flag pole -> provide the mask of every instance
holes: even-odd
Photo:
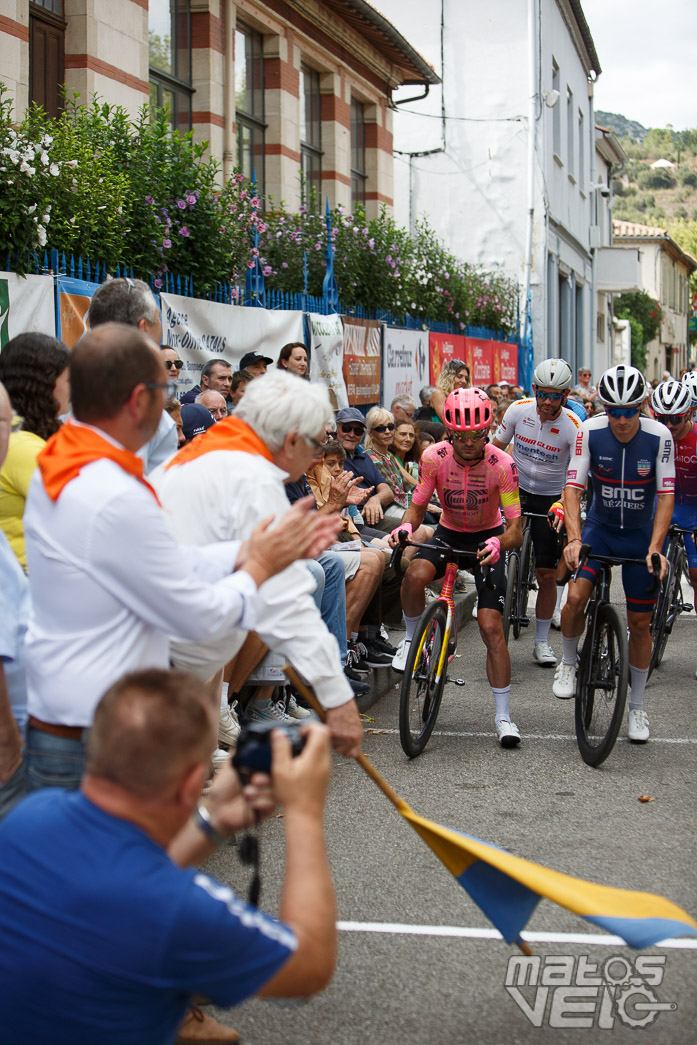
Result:
[[[360,753],[355,759],[361,767],[397,809],[400,813],[411,812],[410,807],[401,799],[364,755]],[[291,665],[285,664],[282,670],[288,679],[313,709],[322,722],[326,722],[326,713],[312,690],[299,676]],[[533,952],[527,943],[520,938],[515,941],[517,947],[527,956],[532,956]]]

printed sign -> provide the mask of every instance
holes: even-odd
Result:
[[[303,341],[303,313],[299,311],[284,311],[231,305],[199,299],[162,293],[160,297],[163,329],[163,343],[175,348],[184,362],[184,367],[179,373],[178,395],[181,395],[200,383],[200,373],[206,362],[213,358],[218,357],[230,363],[234,370],[238,370],[240,358],[249,351],[256,351],[276,361],[282,347],[290,341]]]
[[[409,394],[419,403],[419,390],[430,381],[428,332],[422,330],[414,331],[397,328],[385,327],[383,338],[383,391],[382,402],[388,408],[394,397],[400,394]]]
[[[88,328],[86,317],[92,297],[100,284],[60,275],[56,279],[56,290],[58,303],[57,318],[59,330],[58,335],[69,348],[73,347]]]
[[[350,405],[364,405],[381,403],[381,379],[380,326],[379,321],[342,317],[343,329],[343,373]]]
[[[452,359],[466,360],[466,340],[464,336],[430,332],[429,336],[430,354],[430,383],[435,385],[444,365]]]
[[[308,317],[311,334],[310,380],[314,382],[321,381],[327,386],[334,410],[337,411],[349,405],[343,373],[343,350],[344,336],[341,318],[338,314],[322,315],[309,312]]]
[[[56,335],[56,327],[54,303],[54,282],[52,276],[29,275],[24,278],[9,272],[0,272],[0,351],[11,338],[28,331]]]
[[[498,342],[491,342],[493,349],[494,371],[494,382],[505,380],[514,385],[518,383],[518,347],[516,343]]]

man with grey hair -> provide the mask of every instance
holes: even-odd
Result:
[[[209,412],[214,422],[218,422],[227,416],[227,405],[224,396],[219,392],[210,389],[200,393],[196,398],[194,402],[205,407]]]
[[[389,410],[393,414],[395,425],[401,421],[412,421],[417,407],[417,403],[411,395],[405,393],[397,396],[393,399]]]
[[[251,382],[234,415],[219,422],[179,453],[152,477],[176,539],[189,544],[209,544],[214,541],[241,540],[261,521],[272,515],[280,519],[289,509],[283,481],[300,479],[323,446],[325,425],[333,413],[325,385],[310,383],[283,370],[275,370]],[[299,561],[264,587],[256,632],[267,646],[286,657],[312,686],[325,709],[335,747],[344,754],[355,755],[360,751],[362,730],[351,688],[342,670],[337,642],[324,625],[311,594],[315,583],[308,569]],[[240,649],[248,631],[239,628],[234,642],[171,643],[173,663],[205,679],[231,659]]]
[[[230,363],[220,358],[215,358],[206,362],[201,371],[200,385],[195,386],[180,397],[183,404],[196,402],[196,397],[203,392],[211,390],[220,392],[226,398],[230,394],[232,382],[232,369]]]
[[[97,289],[91,300],[88,315],[89,328],[93,330],[104,323],[121,323],[138,329],[149,336],[156,345],[161,346],[162,328],[159,309],[151,289],[144,281],[125,277],[109,279]],[[162,415],[157,429],[151,440],[137,453],[144,463],[144,470],[147,474],[173,454],[178,447],[178,434],[175,422],[165,410]],[[173,373],[168,359],[163,359],[169,375]],[[175,352],[175,360],[179,362]]]

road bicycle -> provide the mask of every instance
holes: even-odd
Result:
[[[503,628],[505,641],[508,642],[509,633],[512,629],[514,639],[518,640],[522,628],[528,627],[530,619],[527,613],[527,605],[530,592],[537,590],[536,568],[531,525],[527,521],[534,518],[542,518],[549,525],[547,514],[523,512],[522,517],[526,519],[521,546],[508,551],[507,568],[507,585],[503,616]]]
[[[459,686],[465,686],[464,678],[449,679],[447,675],[447,668],[454,656],[457,646],[457,625],[453,595],[453,586],[459,569],[475,565],[477,561],[477,552],[456,550],[437,538],[425,543],[419,543],[409,540],[407,531],[399,531],[399,542],[394,549],[390,563],[399,573],[402,554],[407,546],[438,549],[447,564],[440,595],[426,607],[418,622],[409,650],[402,682],[399,713],[399,730],[401,746],[410,759],[418,756],[424,749],[434,729],[439,710],[445,682],[449,681]],[[492,591],[496,586],[489,576],[489,568],[485,566],[482,570],[484,582]]]
[[[589,765],[598,766],[609,756],[616,742],[625,709],[629,676],[629,662],[627,628],[615,607],[610,603],[611,567],[628,564],[645,565],[645,559],[614,557],[593,554],[591,546],[583,544],[580,551],[579,564],[572,576],[575,582],[589,557],[599,565],[595,586],[586,610],[586,629],[577,669],[575,699],[575,726],[577,742],[582,759]],[[646,595],[653,595],[658,588],[661,564],[659,554],[653,554],[652,567],[655,574],[651,585],[646,590]]]
[[[697,532],[670,524],[664,553],[668,563],[668,573],[661,585],[661,589],[652,615],[650,627],[652,640],[652,648],[648,678],[654,669],[660,666],[664,655],[668,639],[672,631],[675,621],[682,612],[690,612],[694,606],[683,601],[681,582],[685,577],[689,583],[687,556],[684,541],[686,536],[694,538]]]

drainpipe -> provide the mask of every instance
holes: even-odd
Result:
[[[226,183],[231,175],[235,159],[235,143],[233,131],[233,124],[235,116],[234,70],[233,61],[235,13],[234,0],[224,0],[224,22],[225,28],[224,67],[223,123],[223,178]]]
[[[610,338],[610,343],[608,357],[603,363],[602,367],[598,369],[596,356],[597,340],[597,299],[596,280],[597,250],[591,247],[591,292],[590,313],[591,317],[589,355],[590,366],[593,374],[597,374],[599,369],[603,371],[612,365],[614,333],[611,320],[605,336]],[[590,184],[595,186],[597,176],[595,142],[596,138],[594,115],[594,81],[589,79],[588,90],[591,137],[590,160]],[[595,210],[595,223],[598,227],[598,235],[600,239],[598,189],[591,189],[588,198],[590,208]],[[608,237],[609,244],[612,245],[612,209],[608,206],[608,220],[609,224]],[[611,188],[612,180],[612,163],[608,168],[608,187]],[[576,363],[586,366],[586,358]],[[593,224],[592,220],[589,225]]]
[[[528,0],[528,31],[530,51],[529,64],[529,101],[528,124],[528,200],[523,299],[522,304],[524,318],[523,327],[523,341],[529,334],[529,320],[527,304],[531,281],[534,221],[535,192],[534,181],[537,111],[538,101],[537,47],[537,0]]]

